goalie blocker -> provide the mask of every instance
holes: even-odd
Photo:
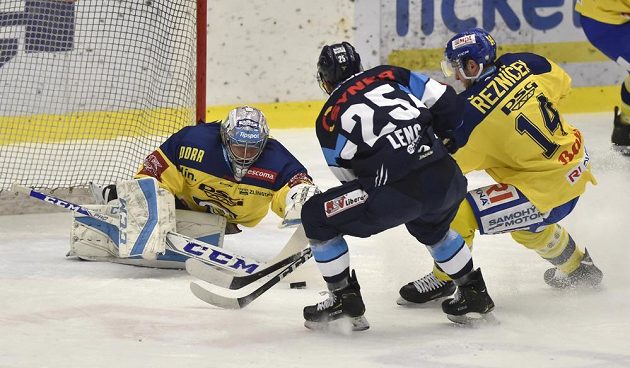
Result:
[[[92,261],[104,261],[141,266],[164,268],[185,268],[184,262],[189,257],[166,249],[167,234],[174,232],[220,247],[222,247],[226,224],[226,218],[217,215],[183,210],[175,210],[174,197],[170,192],[159,187],[157,182],[153,177],[123,182],[117,185],[118,198],[104,205],[88,205],[84,206],[93,212],[100,213],[119,219],[118,226],[75,212],[68,256],[75,256],[81,259]]]

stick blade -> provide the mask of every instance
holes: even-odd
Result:
[[[190,289],[195,296],[199,299],[209,304],[225,309],[241,309],[241,306],[237,298],[232,298],[219,295],[212,292],[204,288],[195,282],[190,282]]]
[[[296,229],[280,252],[278,253],[270,263],[276,262],[296,253],[301,251],[308,247],[308,240],[305,234],[303,226],[299,225]]]
[[[199,260],[192,258],[188,258],[185,263],[186,269],[189,274],[204,281],[217,286],[225,288],[229,288],[235,276],[229,274],[224,271],[219,270]]]

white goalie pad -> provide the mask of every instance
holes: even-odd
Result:
[[[119,237],[118,228],[115,226],[81,214],[74,212],[74,216],[71,233],[70,242],[70,250],[66,256],[75,256],[87,260],[105,260],[111,258],[118,257],[118,247],[116,243]],[[86,205],[82,206],[93,212],[106,214],[112,216],[117,217],[118,211],[117,201],[108,205]]]
[[[156,259],[158,253],[165,254],[165,241],[167,233],[175,230],[176,225],[175,218],[175,203],[173,195],[166,190],[159,188],[157,180],[149,177],[136,180],[125,181],[117,184],[120,223],[119,228],[119,257],[130,257],[140,255],[145,259],[151,260]]]
[[[215,245],[222,248],[227,221],[225,217],[213,214],[186,210],[176,210],[176,229],[177,233]]]
[[[118,228],[115,226],[90,217],[75,213],[71,236],[70,249],[66,257],[77,257],[82,260],[87,261],[110,262],[145,267],[173,269],[180,269],[184,268],[184,262],[175,260],[170,257],[165,257],[165,259],[147,260],[139,256],[135,257],[123,258],[119,257],[117,242],[119,238]],[[84,206],[94,212],[100,212],[109,205],[85,205]],[[117,212],[118,206],[112,208]]]
[[[165,255],[158,255],[157,260],[148,260],[138,256],[120,258],[118,243],[120,237],[118,227],[104,222],[92,217],[83,215],[75,212],[70,241],[70,250],[67,255],[90,261],[103,261],[149,267],[164,268],[184,268],[184,260],[173,253],[173,249],[167,250]],[[226,219],[218,215],[182,210],[176,210],[177,221],[176,226],[178,232],[170,234],[177,237],[190,237],[218,247],[222,247],[225,231]],[[113,217],[117,217],[119,212],[118,200],[114,200],[107,205],[85,205],[83,206],[93,212],[106,214]]]

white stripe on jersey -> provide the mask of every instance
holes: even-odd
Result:
[[[349,160],[353,159],[357,151],[357,145],[352,142],[348,140],[344,145],[339,155],[341,159]]]
[[[388,179],[388,173],[386,168],[382,165],[380,169],[377,172],[377,174],[375,178],[375,187],[381,186],[386,184]]]
[[[429,79],[425,86],[425,88],[422,98],[421,96],[421,101],[429,108],[433,106],[441,96],[446,92],[447,86],[438,82],[433,79]]]

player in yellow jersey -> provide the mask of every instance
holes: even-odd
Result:
[[[575,7],[576,11],[581,14],[581,22],[583,30],[589,41],[604,54],[623,68],[629,73],[621,85],[621,103],[619,108],[615,107],[614,126],[612,137],[612,142],[624,155],[630,155],[630,30],[630,0],[577,0]]]
[[[269,130],[265,116],[260,110],[244,105],[232,110],[222,122],[201,123],[184,128],[174,134],[145,159],[137,177],[151,176],[157,179],[162,187],[169,190],[175,197],[177,208],[210,213],[225,217],[228,224],[252,227],[259,223],[270,209],[280,217],[286,216],[287,200],[294,196],[296,189],[314,190],[314,186],[303,165],[278,141],[269,136]]]
[[[162,191],[167,190],[174,199],[176,209],[189,211],[177,211],[177,225],[179,230],[180,215],[185,215],[187,235],[217,246],[217,234],[241,232],[236,225],[254,227],[266,216],[270,209],[288,225],[299,223],[302,204],[318,191],[306,169],[280,142],[269,136],[269,128],[264,114],[258,109],[247,106],[232,109],[224,121],[200,122],[194,126],[187,126],[172,135],[154,151],[147,156],[135,178],[139,180],[154,178]],[[104,232],[93,219],[83,216],[76,222],[77,234],[71,245],[72,254],[84,259],[124,263],[118,258],[120,247],[116,242],[99,235]],[[187,255],[166,250],[166,254],[157,254],[157,262],[126,262],[132,264],[156,267],[182,268]],[[101,188],[97,196],[103,198],[102,203],[109,203],[117,198],[120,202],[120,183]],[[103,252],[98,251],[106,242],[110,247]],[[93,239],[101,239],[100,244]]]
[[[569,92],[571,79],[559,66],[544,57],[529,53],[506,54],[496,59],[496,43],[489,33],[481,29],[474,29],[457,34],[447,43],[443,68],[446,75],[454,75],[466,89],[459,96],[465,103],[461,124],[450,135],[449,145],[463,173],[482,169],[498,183],[470,191],[460,207],[451,227],[463,236],[467,244],[471,247],[476,229],[482,234],[510,233],[517,242],[534,251],[555,266],[545,272],[544,279],[549,286],[560,288],[599,285],[603,273],[594,266],[589,254],[578,247],[571,236],[558,222],[570,213],[589,182],[595,183],[582,133],[565,121],[556,108],[557,102]],[[401,288],[399,304],[420,303],[450,295],[456,287],[437,266],[432,273]]]

